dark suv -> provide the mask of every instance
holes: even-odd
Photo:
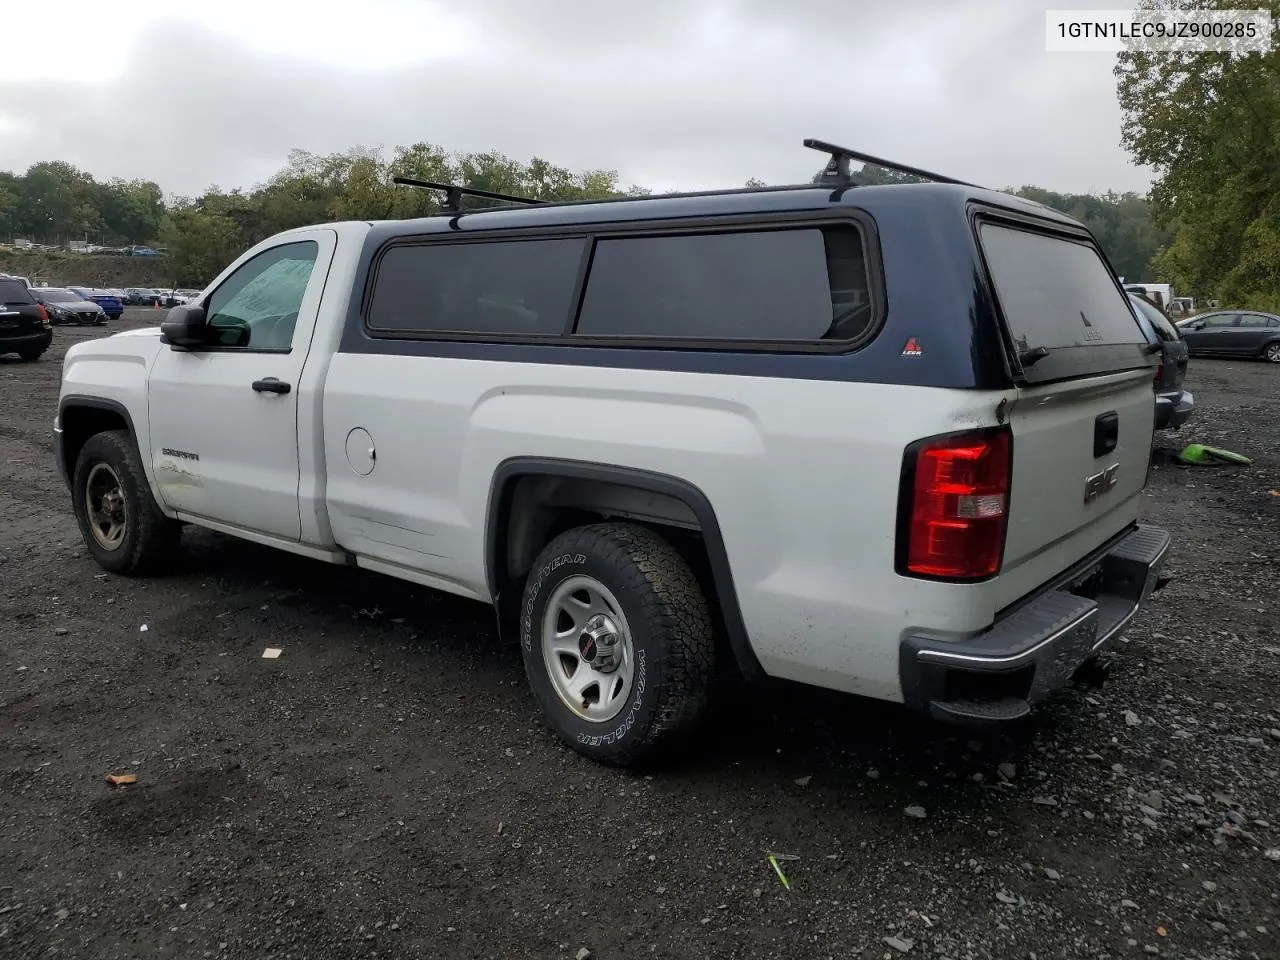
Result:
[[[1160,348],[1160,362],[1153,377],[1156,396],[1155,429],[1179,429],[1194,413],[1194,397],[1183,385],[1188,365],[1189,349],[1176,327],[1155,303],[1138,294],[1129,293],[1129,297],[1140,323],[1153,345],[1158,344]]]
[[[52,329],[45,307],[37,302],[37,298],[23,281],[8,277],[0,277],[0,353],[16,353],[25,361],[35,361],[47,350],[52,341]]]

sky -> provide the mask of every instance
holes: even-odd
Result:
[[[153,179],[169,194],[195,195],[212,185],[248,188],[272,175],[295,148],[317,153],[431,142],[453,153],[495,150],[522,161],[537,156],[570,169],[615,169],[623,182],[661,190],[738,186],[753,176],[770,183],[805,182],[823,161],[801,144],[809,136],[996,188],[1031,184],[1064,192],[1148,189],[1151,172],[1133,165],[1119,143],[1121,118],[1112,73],[1114,54],[1045,52],[1045,7],[1022,0],[789,0],[345,0],[51,0],[5,5],[5,35],[24,38],[22,69],[0,72],[0,170],[22,171],[40,160],[64,160],[101,178]],[[1053,8],[1088,7],[1097,0],[1054,0]]]

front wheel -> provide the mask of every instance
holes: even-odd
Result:
[[[72,483],[74,511],[86,545],[96,562],[105,570],[123,575],[139,575],[158,569],[171,559],[179,543],[181,524],[165,516],[156,503],[147,482],[140,458],[127,431],[117,430],[95,434],[85,443],[76,461]]]
[[[1269,344],[1263,349],[1263,356],[1268,362],[1280,364],[1280,340]]]
[[[631,524],[602,523],[569,530],[552,541],[536,560],[524,592],[520,617],[522,654],[530,686],[552,728],[576,751],[601,762],[626,766],[649,757],[691,732],[704,713],[713,672],[715,649],[712,619],[694,573],[673,546],[649,529]]]

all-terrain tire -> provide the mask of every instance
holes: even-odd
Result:
[[[571,748],[598,761],[623,767],[651,759],[688,736],[705,712],[715,665],[715,644],[712,618],[696,577],[679,552],[656,532],[638,525],[609,522],[574,528],[558,536],[540,553],[527,580],[520,611],[520,639],[527,678],[549,724]],[[542,629],[548,603],[557,588],[573,577],[588,577],[604,586],[615,597],[630,634],[633,658],[631,689],[617,715],[605,721],[586,720],[567,706],[549,674],[543,650]]]
[[[131,576],[156,572],[172,561],[180,542],[182,524],[165,516],[153,497],[138,453],[129,433],[123,429],[96,433],[83,445],[72,472],[72,494],[75,515],[88,550],[98,564],[109,572]],[[124,530],[117,543],[110,545],[96,537],[92,528],[87,487],[91,476],[99,466],[105,466],[118,482],[118,503],[122,504]],[[106,475],[106,471],[98,470],[99,478]]]

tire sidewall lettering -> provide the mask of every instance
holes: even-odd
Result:
[[[545,615],[545,601],[554,588],[570,576],[581,574],[596,577],[612,589],[625,610],[636,600],[617,590],[606,570],[585,553],[567,552],[559,554],[536,569],[526,590],[520,614],[521,645],[527,674],[547,721],[560,730],[565,738],[591,751],[612,752],[627,740],[645,735],[657,712],[658,705],[652,701],[651,685],[653,681],[649,676],[650,653],[658,653],[648,647],[647,628],[643,623],[631,622],[636,671],[627,702],[618,716],[605,723],[593,723],[572,715],[560,702],[547,675],[540,647],[541,618]]]
[[[585,565],[588,559],[583,553],[561,554],[542,566],[537,573],[537,577],[526,592],[526,600],[521,615],[521,632],[523,648],[528,653],[532,653],[533,625],[533,614],[543,593],[547,578],[556,570],[567,565]]]
[[[578,733],[577,738],[579,743],[593,747],[618,743],[632,730],[641,707],[646,684],[646,658],[644,648],[636,648],[636,676],[631,693],[630,704],[621,722],[610,732],[599,735],[592,735],[585,733]]]

